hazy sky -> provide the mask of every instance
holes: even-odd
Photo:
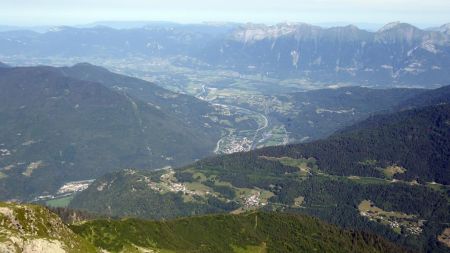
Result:
[[[402,21],[420,25],[450,23],[450,0],[221,0],[90,0],[0,0],[0,24],[7,25],[64,25],[83,24],[92,22],[110,20],[127,21],[172,21],[185,23],[207,21],[229,21],[274,23],[288,21],[299,21],[313,23],[339,22],[348,23],[386,23],[392,21]]]

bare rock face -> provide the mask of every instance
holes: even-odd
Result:
[[[63,253],[67,252],[64,248],[62,243],[59,241],[40,239],[34,239],[24,243],[23,248],[23,252],[25,253],[46,252]]]
[[[73,252],[95,252],[95,248],[74,233],[61,221],[59,217],[45,208],[39,206],[8,203],[0,203],[0,252],[8,252],[41,253],[52,252],[56,253]]]

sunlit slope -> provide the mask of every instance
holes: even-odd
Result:
[[[217,215],[187,218],[168,221],[145,221],[134,219],[128,219],[116,221],[110,220],[102,220],[90,221],[80,225],[70,226],[74,231],[88,240],[98,247],[113,252],[142,252],[146,249],[151,252],[213,252],[217,253],[236,252],[361,252],[405,252],[402,249],[376,236],[361,233],[345,231],[306,216],[256,212],[237,215]]]

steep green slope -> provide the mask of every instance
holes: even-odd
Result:
[[[450,106],[441,105],[375,117],[324,140],[305,144],[269,148],[246,153],[241,153],[204,159],[190,166],[174,170],[163,170],[155,172],[144,172],[129,170],[106,176],[96,181],[85,191],[76,196],[71,203],[71,207],[118,216],[135,216],[149,218],[167,218],[216,212],[230,212],[239,213],[246,210],[263,209],[305,213],[345,227],[366,230],[385,236],[392,240],[424,251],[445,252],[445,247],[436,240],[450,221],[450,189],[447,184],[431,183],[432,180],[445,183],[444,179],[448,176],[448,154]]]
[[[338,133],[327,139],[304,145],[291,145],[257,151],[258,155],[275,156],[288,156],[293,158],[314,157],[320,169],[332,174],[339,175],[373,176],[382,178],[385,174],[382,169],[392,165],[397,165],[405,168],[405,172],[396,174],[393,178],[409,180],[433,181],[444,184],[450,184],[450,105],[445,105],[434,106],[406,111],[394,114],[375,116]]]
[[[342,230],[307,216],[276,213],[254,212],[237,215],[216,215],[187,218],[167,221],[150,221],[134,219],[112,220],[92,220],[73,224],[69,226],[65,225],[57,215],[42,206],[7,203],[0,203],[0,252],[34,252],[38,253],[51,252],[59,253],[68,252],[123,252],[214,252],[218,253],[233,252],[371,252],[405,252],[407,251],[377,236],[365,233]]]
[[[334,89],[322,89],[275,96],[287,109],[275,107],[270,111],[269,116],[275,119],[283,124],[288,132],[291,139],[299,141],[302,140],[313,140],[322,139],[332,134],[336,131],[354,124],[369,117],[370,115],[390,110],[394,107],[406,100],[411,99],[426,91],[422,89],[374,89],[363,87],[345,87]]]
[[[217,122],[211,121],[206,115],[215,113],[215,109],[211,104],[191,96],[172,92],[147,81],[111,72],[104,68],[86,63],[81,63],[70,67],[58,68],[63,75],[82,80],[100,83],[105,86],[114,90],[123,92],[131,96],[157,108],[164,113],[175,116],[182,121],[186,125],[196,130],[200,129],[210,139],[214,141],[218,140],[221,136],[221,132],[224,127]],[[206,128],[205,124],[211,126]]]
[[[107,172],[130,166],[145,169],[157,168],[168,165],[179,165],[188,163],[211,153],[217,140],[204,126],[200,128],[187,123],[176,114],[161,110],[157,107],[133,98],[122,92],[116,92],[97,83],[75,79],[62,75],[59,69],[47,67],[30,67],[26,68],[0,68],[0,75],[0,161],[0,199],[23,198],[31,198],[39,194],[52,193],[67,181],[95,178]]]
[[[158,222],[133,219],[127,219],[118,221],[106,220],[89,221],[85,224],[70,226],[76,233],[84,237],[98,247],[113,252],[141,252],[145,250],[152,252],[213,252],[217,253],[236,252],[332,252],[403,252],[406,251],[376,236],[360,233],[340,230],[334,227],[305,216],[258,212],[238,215],[219,215],[187,218],[175,220]]]
[[[62,252],[77,252],[82,253],[97,252],[96,248],[81,237],[72,232],[66,225],[62,223],[58,216],[42,207],[33,205],[25,205],[6,203],[0,203],[0,252],[53,252],[57,253]]]
[[[445,86],[440,88],[427,91],[417,95],[402,102],[398,105],[396,109],[401,110],[409,109],[440,104],[450,104],[450,86]]]

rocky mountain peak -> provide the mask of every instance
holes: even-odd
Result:
[[[448,35],[450,35],[450,23],[447,23],[439,27],[439,31]]]
[[[377,31],[377,33],[381,33],[395,31],[401,31],[416,30],[420,30],[420,29],[410,24],[406,23],[398,22],[392,22],[385,25]]]

